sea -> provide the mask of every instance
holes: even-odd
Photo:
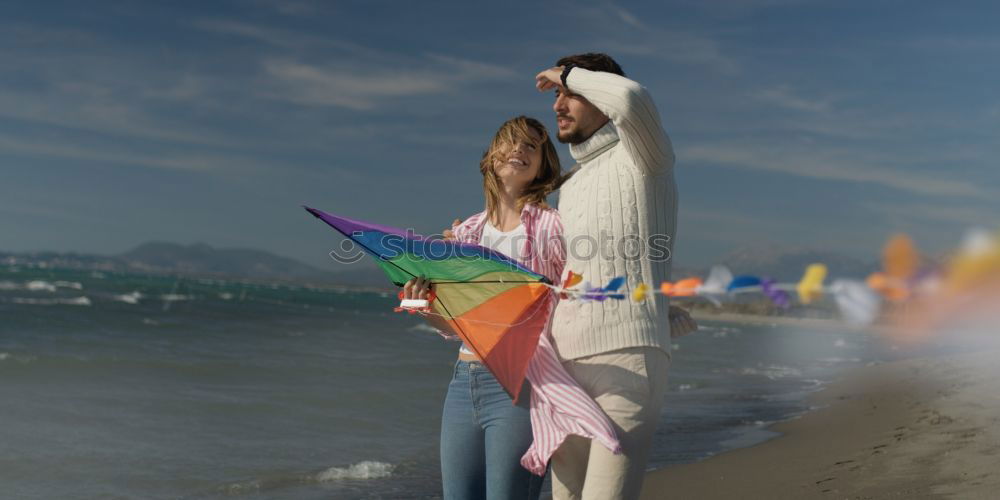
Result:
[[[418,316],[393,312],[398,300],[393,292],[77,270],[0,267],[0,497],[23,499],[271,499],[436,498],[440,496],[438,449],[441,408],[459,345],[437,336]],[[867,331],[823,326],[736,323],[702,320],[700,331],[673,341],[668,393],[653,445],[650,468],[695,462],[730,449],[754,445],[777,435],[767,427],[812,410],[806,397],[846,371],[901,356],[893,346]]]

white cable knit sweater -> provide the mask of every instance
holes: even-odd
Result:
[[[571,145],[571,154],[578,164],[573,175],[560,189],[559,205],[567,248],[566,269],[583,275],[585,281],[597,288],[617,276],[626,276],[625,293],[630,294],[640,282],[655,287],[670,278],[671,256],[676,229],[677,193],[673,172],[674,156],[670,140],[663,130],[658,112],[646,89],[630,79],[609,73],[574,68],[567,75],[568,90],[584,97],[611,119],[583,144]],[[646,346],[657,347],[670,355],[670,337],[667,299],[656,293],[655,298],[636,303],[632,300],[580,301],[559,301],[554,315],[552,333],[560,358],[567,360],[631,347]]]

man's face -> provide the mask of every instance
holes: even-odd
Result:
[[[557,115],[557,123],[558,129],[557,138],[561,143],[578,144],[584,142],[608,121],[608,117],[602,113],[592,104],[581,96],[570,93],[563,87],[559,87],[556,91],[556,98],[553,108]]]

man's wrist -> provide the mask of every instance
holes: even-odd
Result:
[[[569,63],[563,67],[563,69],[560,78],[563,87],[568,89],[567,78],[571,70],[577,66],[575,64]]]

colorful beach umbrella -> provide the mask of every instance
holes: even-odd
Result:
[[[482,360],[516,403],[523,383],[528,363],[534,353],[540,336],[548,320],[548,313],[553,304],[553,295],[544,276],[534,273],[501,254],[480,246],[451,240],[429,239],[395,228],[340,217],[307,207],[303,208],[357,244],[371,256],[395,285],[402,286],[411,279],[422,276],[429,280],[435,295],[427,319],[435,326],[462,339]]]

